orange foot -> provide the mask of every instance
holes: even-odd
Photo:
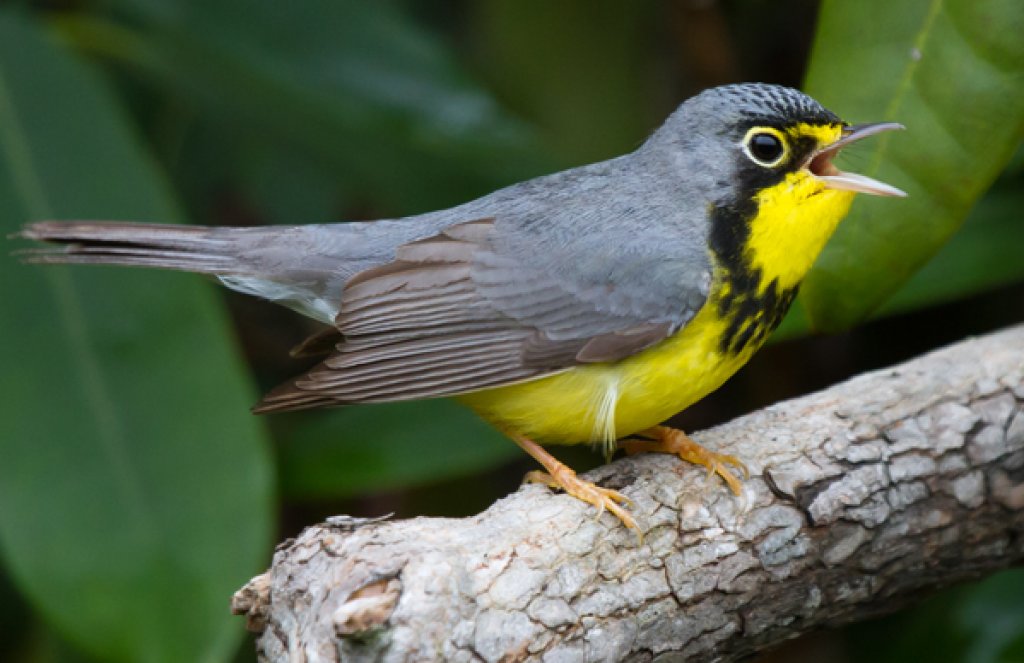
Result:
[[[619,442],[619,446],[629,454],[645,452],[663,452],[677,455],[685,461],[706,467],[710,478],[716,474],[722,477],[736,495],[742,495],[742,483],[728,466],[732,466],[741,471],[745,479],[749,478],[749,472],[744,463],[734,456],[710,451],[694,441],[684,431],[664,426],[656,426],[638,433],[642,436],[652,438],[652,441],[628,439]]]
[[[627,527],[633,530],[640,536],[639,526],[629,512],[623,508],[620,504],[630,504],[630,500],[618,491],[604,488],[579,478],[573,470],[553,457],[537,443],[522,436],[510,434],[513,440],[543,466],[547,472],[538,470],[529,472],[524,479],[530,482],[542,483],[556,489],[560,489],[572,496],[598,508],[598,517],[606,509],[617,517]]]
[[[559,471],[554,474],[537,470],[529,472],[524,480],[528,482],[542,483],[556,489],[560,489],[574,497],[597,507],[599,516],[606,509],[617,517],[629,528],[639,532],[639,528],[636,522],[629,512],[622,508],[619,504],[631,504],[630,500],[618,491],[600,487],[593,483],[578,478],[575,472],[564,464],[560,464]]]

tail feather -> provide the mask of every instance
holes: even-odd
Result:
[[[391,236],[403,241],[402,233],[373,232],[374,224],[358,223],[298,226],[238,227],[210,227],[103,221],[44,221],[27,225],[13,237],[49,243],[50,247],[19,251],[18,255],[26,262],[56,264],[101,264],[150,267],[194,272],[216,276],[224,285],[237,291],[271,300],[328,324],[333,324],[345,282],[352,274],[392,259],[394,251]]]
[[[16,237],[62,245],[61,248],[27,249],[18,254],[25,262],[53,264],[102,264],[155,267],[219,275],[245,273],[244,267],[238,259],[237,248],[224,234],[223,229],[177,225],[87,221],[73,222],[58,222],[46,221],[27,225]]]

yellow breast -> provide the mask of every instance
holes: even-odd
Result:
[[[757,213],[750,223],[742,268],[716,264],[710,297],[694,318],[673,336],[648,349],[618,362],[582,365],[548,377],[459,396],[459,400],[499,427],[511,429],[544,444],[611,443],[616,439],[659,424],[721,386],[758,349],[781,318],[799,283],[850,206],[853,193],[825,189],[818,180],[800,171],[757,195]],[[739,291],[741,283],[754,283],[753,290]],[[741,280],[735,270],[746,270]]]

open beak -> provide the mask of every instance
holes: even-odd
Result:
[[[899,189],[864,175],[841,171],[832,164],[832,160],[841,148],[866,137],[887,131],[905,129],[903,125],[891,122],[886,122],[853,126],[846,128],[841,138],[816,152],[810,157],[805,166],[811,173],[825,184],[826,188],[851,191],[881,196],[906,197],[906,193]]]

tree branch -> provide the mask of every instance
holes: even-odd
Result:
[[[694,436],[709,447],[744,458],[753,473],[740,500],[698,468],[661,454],[620,459],[589,474],[590,479],[625,492],[634,502],[632,511],[646,532],[642,543],[608,513],[595,520],[593,507],[538,485],[527,485],[475,517],[460,519],[421,518],[391,522],[342,519],[310,528],[278,549],[271,569],[235,594],[232,609],[247,616],[263,660],[543,660],[547,661],[648,660],[670,652],[692,660],[733,660],[819,626],[844,623],[890,610],[926,590],[1007,567],[1024,556],[1024,325],[942,350],[893,368],[866,374],[816,394],[781,403]]]

